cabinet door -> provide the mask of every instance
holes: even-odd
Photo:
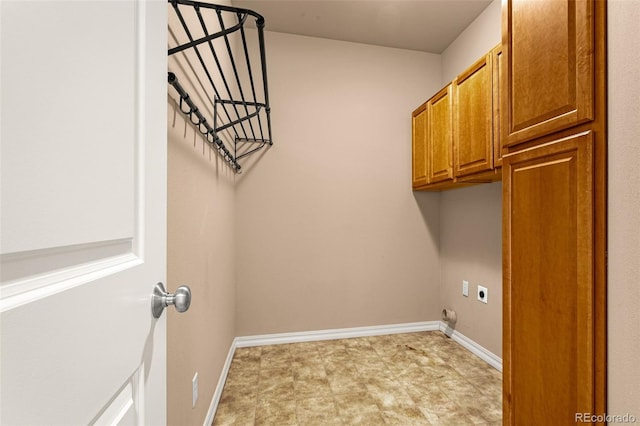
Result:
[[[491,52],[493,65],[493,131],[494,167],[498,168],[502,166],[502,161],[503,147],[501,133],[500,92],[500,81],[503,74],[503,62],[502,45],[498,44]]]
[[[428,178],[429,184],[453,179],[452,143],[453,141],[452,110],[452,85],[450,84],[428,100],[428,133],[427,146]]]
[[[605,303],[594,298],[594,224],[593,133],[589,131],[503,157],[503,237],[504,287],[503,291],[504,329],[504,424],[575,424],[575,413],[595,413],[595,374],[603,365],[595,367],[594,328],[598,320],[595,303]]]
[[[427,174],[427,157],[426,153],[427,145],[427,104],[425,103],[413,112],[412,117],[412,184],[414,188],[426,185],[428,183]]]
[[[502,92],[503,142],[505,146],[510,146],[561,130],[593,119],[594,113],[593,95],[594,67],[593,61],[594,37],[593,0],[547,0],[539,1],[509,0],[503,8],[502,31],[505,66]]]
[[[487,54],[456,78],[453,92],[455,100],[454,107],[454,176],[459,177],[493,169],[493,162],[492,99],[493,95],[492,86],[492,59],[491,54]]]

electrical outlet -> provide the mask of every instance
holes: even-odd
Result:
[[[469,295],[469,282],[465,280],[463,280],[462,283],[462,292],[463,296],[468,297]]]
[[[486,304],[488,303],[488,289],[485,287],[478,285],[478,297],[477,295],[478,300]]]
[[[198,397],[198,373],[196,372],[192,380],[192,407],[195,407]]]

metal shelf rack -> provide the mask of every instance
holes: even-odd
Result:
[[[168,82],[179,96],[179,107],[208,142],[237,174],[242,170],[239,160],[260,150],[267,145],[273,145],[272,137],[264,37],[265,20],[260,14],[247,9],[187,0],[168,0],[170,12],[170,45],[168,55],[177,59],[178,66],[183,72],[180,78],[173,72],[168,72]],[[257,47],[249,37],[253,31],[245,31],[250,18],[254,19],[257,36]],[[181,83],[182,78],[198,92],[190,95]],[[193,95],[197,95],[204,104],[197,106]],[[251,66],[259,61],[259,69],[256,74]]]

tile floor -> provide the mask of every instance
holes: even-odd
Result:
[[[422,332],[348,339],[236,349],[213,425],[382,425],[501,425],[501,373],[440,332]]]

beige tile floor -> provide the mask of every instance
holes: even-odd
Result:
[[[421,332],[370,337],[236,349],[213,425],[407,425],[501,425],[502,374],[440,332]]]

